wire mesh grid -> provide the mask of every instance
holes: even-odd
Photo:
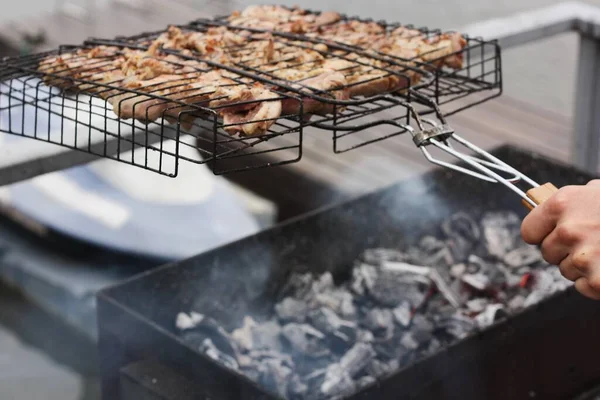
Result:
[[[446,31],[382,20],[376,21],[369,18],[280,6],[256,6],[256,8],[267,7],[264,14],[251,13],[249,18],[238,12],[229,15],[216,17],[213,21],[224,26],[251,28],[257,31],[282,30],[294,37],[307,37],[320,43],[342,45],[349,51],[367,52],[370,56],[377,55],[390,62],[414,66],[423,71],[429,71],[435,74],[435,80],[425,79],[421,85],[413,85],[413,90],[418,90],[431,97],[440,105],[446,105],[452,102],[460,103],[453,110],[445,106],[444,113],[449,115],[502,94],[501,52],[497,41],[461,35],[453,31]],[[297,24],[304,20],[313,21],[326,14],[337,14],[335,21],[312,29]],[[411,51],[418,42],[430,44],[416,53]],[[453,48],[451,42],[454,37],[465,41],[459,47]],[[485,97],[480,95],[468,97],[472,94],[486,92]],[[282,15],[278,10],[288,11]],[[263,26],[259,30],[252,26]]]
[[[232,26],[223,17],[133,36],[110,39],[90,39],[80,46],[64,46],[54,52],[3,60],[0,75],[0,131],[46,141],[176,177],[179,160],[209,164],[217,174],[295,162],[302,157],[303,128],[310,127],[332,131],[334,152],[342,152],[405,133],[410,129],[411,115],[425,115],[437,111],[432,105],[457,102],[456,112],[501,93],[500,51],[496,43],[465,37],[462,50],[435,55],[443,46],[417,57],[367,48],[366,43],[334,35],[275,31],[261,28]],[[445,35],[441,31],[377,22],[376,26],[389,36],[394,32],[411,38],[416,35],[434,42]],[[356,17],[342,17],[342,23],[376,24]],[[474,101],[468,96],[477,92],[486,93]],[[451,58],[461,61],[450,67],[446,65]],[[195,136],[196,140],[180,140],[187,135]]]

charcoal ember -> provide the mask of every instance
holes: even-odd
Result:
[[[377,301],[380,305],[388,307],[394,307],[403,302],[407,301],[414,307],[421,305],[427,296],[428,286],[423,285],[420,281],[408,279],[404,280],[404,282],[395,282],[391,279],[386,279],[382,277],[374,287],[370,293],[370,297]]]
[[[327,368],[319,368],[311,370],[308,374],[302,375],[301,381],[307,384],[309,391],[313,392],[315,391],[320,392],[320,385],[324,380],[327,372]],[[311,396],[312,398],[316,396]]]
[[[329,354],[329,350],[324,345],[325,335],[310,325],[306,324],[289,323],[283,327],[281,333],[282,337],[290,346],[293,351],[308,355],[313,357],[317,357]]]
[[[467,262],[469,266],[467,273],[472,273],[477,272],[482,273],[488,273],[493,271],[495,263],[493,263],[478,256],[474,254],[470,254],[467,259]]]
[[[261,371],[259,369],[260,365],[259,365],[252,363],[252,364],[245,366],[244,366],[240,368],[241,372],[251,380],[257,382],[259,381],[261,375]]]
[[[293,273],[289,278],[284,286],[281,290],[283,296],[289,296],[301,299],[306,297],[310,295],[310,292],[313,286],[313,282],[314,280],[312,274],[308,273],[301,274],[297,273]]]
[[[190,346],[196,349],[199,349],[206,338],[206,335],[201,334],[193,331],[186,331],[181,334],[181,336],[182,340]]]
[[[275,359],[289,367],[294,367],[294,362],[291,356],[287,354],[282,353],[278,351],[270,350],[251,350],[247,356],[251,358],[253,363],[261,363],[265,361]]]
[[[301,378],[297,374],[293,374],[291,378],[288,382],[287,386],[289,397],[293,399],[298,399],[305,398],[307,393],[309,389],[307,384],[303,382]]]
[[[376,308],[372,308],[367,314],[363,322],[364,326],[371,330],[375,337],[384,337],[384,338],[393,336],[394,330],[394,315],[390,309]]]
[[[371,362],[375,356],[375,352],[370,344],[359,343],[354,346],[343,356],[339,362],[331,365],[327,369],[324,380],[321,386],[321,393],[330,396],[338,396],[351,393],[356,389],[356,384],[353,378],[362,372]]]
[[[562,291],[573,285],[573,282],[568,280],[563,276],[562,275],[558,267],[547,267],[547,271],[554,279],[554,289],[557,291]]]
[[[324,333],[329,333],[334,332],[340,327],[343,322],[341,318],[332,310],[326,307],[321,307],[317,309],[312,311],[311,311],[309,315],[309,319],[312,325],[318,330]]]
[[[364,388],[376,382],[376,380],[373,376],[367,375],[365,375],[357,380],[356,382],[356,386],[359,388]]]
[[[519,287],[521,283],[522,273],[515,273],[514,269],[510,269],[499,263],[497,266],[498,271],[502,273],[504,279],[504,283],[507,288],[514,288]]]
[[[451,277],[456,278],[460,278],[466,272],[467,268],[467,266],[463,263],[453,265],[450,269],[450,273]]]
[[[276,320],[270,320],[268,321],[251,327],[252,348],[257,349],[270,349],[282,352],[282,347],[281,339],[282,327]]]
[[[461,281],[468,285],[470,287],[479,291],[483,291],[489,288],[491,282],[488,276],[482,273],[477,273],[473,274],[465,274],[461,277]]]
[[[370,364],[366,368],[367,377],[368,376],[376,378],[380,378],[384,377],[393,371],[390,367],[388,363],[385,362],[378,359],[373,359]]]
[[[192,329],[200,323],[204,319],[204,315],[194,312],[187,314],[181,311],[176,318],[176,327],[180,330]]]
[[[422,353],[417,350],[407,350],[403,355],[401,359],[400,364],[405,366],[413,364],[421,358],[421,354]]]
[[[388,307],[394,307],[405,301],[409,301],[414,308],[422,303],[428,290],[431,286],[431,281],[426,275],[430,273],[430,269],[426,267],[415,266],[404,263],[397,263],[387,262],[380,270],[372,286],[368,288],[369,296],[382,305]]]
[[[394,317],[395,321],[402,327],[407,327],[410,325],[412,316],[412,309],[411,304],[407,301],[405,301],[392,310]]]
[[[419,347],[419,343],[415,338],[412,332],[407,332],[402,335],[402,336],[400,340],[400,344],[404,347],[409,350],[414,350],[418,348]]]
[[[439,351],[442,347],[442,343],[438,340],[434,338],[428,343],[428,344],[426,348],[424,349],[423,353],[428,356],[432,355]]]
[[[448,246],[454,260],[459,261],[465,260],[472,251],[476,243],[480,242],[481,232],[479,226],[470,216],[463,212],[459,212],[446,219],[442,224],[442,230],[449,239],[448,242]]]
[[[470,242],[474,243],[479,241],[481,237],[481,232],[478,223],[466,213],[462,212],[457,212],[448,218],[443,222],[441,227],[443,232],[449,237],[460,237],[465,239]]]
[[[461,339],[465,337],[477,328],[476,322],[460,313],[456,313],[450,316],[440,318],[436,323],[436,328],[444,331],[452,337],[456,339]]]
[[[350,292],[342,288],[337,288],[329,292],[320,293],[316,295],[316,304],[328,307],[338,314],[346,318],[354,318],[356,315],[356,308],[354,304],[354,298]]]
[[[413,318],[412,325],[410,329],[412,336],[417,343],[421,344],[431,341],[435,327],[433,323],[428,319],[422,315],[417,314]]]
[[[438,303],[435,305],[431,304],[437,300],[431,299],[426,309],[418,311],[421,313],[432,321],[433,321],[435,326],[437,320],[445,316],[453,315],[456,310],[455,307],[446,303]]]
[[[238,354],[236,358],[237,358],[237,362],[241,370],[242,369],[251,369],[256,366],[255,365],[255,361],[250,355],[246,354]]]
[[[511,299],[508,303],[508,306],[510,310],[515,311],[523,309],[525,302],[525,297],[521,295],[517,295]]]
[[[393,372],[399,369],[400,367],[400,365],[399,358],[397,359],[393,359],[388,362],[387,361],[388,367],[388,369]]]
[[[534,290],[527,296],[522,307],[527,308],[538,303],[544,299],[547,295],[547,294],[543,292],[538,290]]]
[[[534,246],[525,245],[527,246],[521,246],[511,251],[504,256],[503,262],[510,267],[515,268],[533,265],[543,260],[541,252]]]
[[[432,236],[424,236],[419,242],[418,246],[410,249],[408,253],[410,262],[420,264],[435,266],[441,265],[446,267],[452,265],[454,262],[452,255],[447,243]]]
[[[262,361],[259,368],[260,374],[258,382],[268,388],[282,397],[287,397],[288,389],[288,385],[293,375],[292,368],[280,359],[276,358],[271,358]]]
[[[480,313],[485,310],[489,303],[489,301],[485,298],[476,298],[469,301],[465,304],[468,310],[474,313]]]
[[[291,297],[287,297],[275,305],[275,311],[280,322],[284,324],[290,322],[294,322],[303,323],[306,319],[308,312],[308,306],[305,301],[299,300]]]
[[[484,215],[481,221],[482,231],[486,248],[489,254],[502,260],[506,254],[520,245],[520,229],[521,221],[516,213],[510,212],[489,212]]]
[[[364,252],[362,257],[363,261],[367,263],[376,266],[382,265],[381,264],[386,261],[396,261],[400,262],[407,261],[408,257],[406,253],[403,253],[397,250],[380,248],[375,249],[369,249]]]
[[[377,279],[378,273],[378,268],[372,265],[366,264],[360,264],[353,269],[352,274],[352,279],[350,285],[351,290],[357,295],[362,296],[373,287]]]
[[[480,328],[485,328],[491,325],[498,320],[506,315],[503,304],[492,304],[487,306],[482,312],[475,317],[476,322]]]
[[[322,383],[320,389],[321,394],[327,396],[337,396],[341,397],[350,394],[356,390],[356,383],[345,371],[341,371],[336,365],[337,368],[328,368],[325,378]]]
[[[335,348],[345,348],[356,340],[356,331],[357,327],[356,323],[342,319],[332,310],[326,307],[322,307],[310,313],[310,320],[313,326],[321,332],[329,334],[331,339],[333,339],[336,345]]]
[[[404,333],[398,332],[395,336],[386,340],[375,340],[372,344],[374,349],[376,353],[377,358],[382,361],[389,362],[395,359],[399,359],[404,355],[407,350],[400,342]]]
[[[357,342],[370,343],[374,341],[374,336],[372,332],[368,330],[358,329],[357,328],[356,340]]]
[[[453,293],[454,293],[458,296],[460,304],[464,304],[470,297],[472,290],[467,288],[465,284],[463,283],[461,279],[456,279],[451,282],[449,286],[452,288]]]
[[[356,377],[359,373],[363,371],[365,367],[371,363],[375,355],[375,351],[371,345],[366,343],[357,343],[349,350],[342,357],[339,363],[339,368],[348,373],[352,377]]]
[[[322,274],[318,279],[314,280],[311,289],[312,293],[316,294],[323,293],[330,291],[334,288],[334,282],[332,274],[329,272],[325,272],[327,273]]]
[[[196,348],[203,343],[205,339],[210,339],[213,344],[222,352],[234,358],[239,350],[235,342],[231,337],[214,319],[205,316],[192,328],[186,329],[182,338]]]
[[[466,260],[468,256],[473,250],[475,246],[474,244],[460,237],[455,237],[447,240],[447,247],[450,254],[452,262],[462,262]]]
[[[554,282],[555,284],[555,279],[552,273],[547,269],[542,270],[538,270],[534,272],[533,281],[533,285],[532,289],[537,291],[541,291],[545,293],[550,294],[554,292],[555,287]]]
[[[340,301],[338,307],[334,307],[334,310],[339,313],[342,317],[347,318],[355,318],[357,312],[356,308],[354,304],[354,298],[352,294],[348,291],[339,291],[336,295]]]
[[[237,344],[240,349],[244,351],[250,351],[253,347],[253,329],[257,325],[253,318],[245,316],[243,320],[243,325],[239,328],[235,330],[231,333],[231,337]]]
[[[219,350],[215,345],[210,338],[205,338],[200,347],[199,350],[205,354],[212,359],[225,366],[231,369],[238,370],[239,366],[237,360],[233,357]]]
[[[459,308],[462,303],[462,298],[459,292],[454,290],[454,289],[449,283],[449,278],[442,276],[437,269],[432,269],[430,275],[430,279],[432,280],[439,292],[444,298],[447,301],[454,307]]]

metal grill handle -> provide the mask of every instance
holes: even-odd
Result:
[[[521,197],[524,205],[531,210],[552,196],[558,189],[550,183],[541,185],[522,173],[491,154],[456,134],[452,128],[441,117],[442,123],[427,118],[417,118],[418,124],[421,130],[409,129],[415,143],[420,149],[427,160],[434,164],[458,171],[476,178],[493,183],[499,183],[507,187]],[[449,163],[434,157],[427,148],[430,145],[466,163],[466,167]],[[454,148],[452,144],[453,140],[473,152],[475,156],[466,154]],[[532,187],[526,192],[517,186],[518,182],[524,182]],[[432,128],[424,129],[427,124]]]

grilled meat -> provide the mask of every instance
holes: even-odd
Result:
[[[390,31],[378,23],[344,19],[336,12],[310,13],[301,9],[276,6],[251,6],[230,16],[229,22],[232,27],[216,26],[187,30],[172,26],[152,40],[130,42],[123,42],[123,46],[97,46],[43,59],[38,68],[47,84],[69,90],[82,91],[104,98],[120,118],[149,122],[163,117],[171,122],[184,122],[187,127],[199,113],[215,110],[223,119],[225,130],[231,134],[254,135],[266,132],[279,116],[300,113],[325,115],[334,111],[336,105],[352,97],[376,95],[404,90],[421,79],[422,73],[417,69],[462,68],[462,51],[466,44],[461,34],[442,34],[429,36],[418,30],[400,27]],[[263,77],[269,84],[256,83],[245,71]],[[286,32],[305,36],[282,36],[269,31]],[[290,92],[301,99],[283,96],[279,92]],[[263,33],[249,28],[263,28]],[[314,39],[326,39],[325,43]]]
[[[441,34],[430,36],[417,30],[404,27],[400,27],[390,32],[378,23],[353,20],[344,20],[338,13],[330,12],[324,12],[320,14],[310,14],[303,10],[296,8],[289,9],[281,6],[250,6],[241,12],[234,13],[229,17],[229,21],[233,26],[248,27],[257,27],[277,31],[295,33],[302,33],[309,37],[315,37],[367,49],[371,49],[403,59],[429,63],[436,67],[446,66],[457,69],[462,68],[462,58],[460,53],[466,45],[465,39],[459,34]]]

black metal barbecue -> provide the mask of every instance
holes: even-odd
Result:
[[[525,246],[519,236],[520,219],[527,212],[509,192],[493,184],[441,168],[414,179],[304,217],[202,255],[157,269],[100,293],[98,301],[104,399],[144,398],[141,393],[161,394],[162,398],[260,399],[285,398],[478,399],[568,399],[596,384],[600,371],[597,361],[600,351],[593,344],[600,333],[600,307],[565,286],[555,287],[557,270],[540,262],[540,254]],[[277,371],[290,369],[301,378],[297,386],[309,391],[294,397],[284,391],[300,389],[282,385],[268,368],[273,359],[286,360],[287,355],[274,355],[259,342],[237,354],[232,349],[249,315],[257,323],[254,327],[267,342],[285,336],[290,343],[302,343],[291,332],[324,332],[325,348],[341,356],[319,361],[311,346],[292,354]],[[312,288],[322,284],[326,271],[331,273],[336,284],[320,294],[330,301],[337,292],[351,293],[358,314],[352,317],[331,303],[327,307],[346,320],[331,332],[322,321],[334,324],[335,317],[323,319],[323,310],[317,307],[304,323],[293,322],[301,313],[290,299],[290,281],[296,285],[311,273]],[[501,147],[492,153],[535,179],[562,184],[586,183],[591,177],[552,160],[510,147]],[[356,272],[393,258],[393,268],[411,269],[411,285],[389,274],[367,301],[355,291]],[[459,306],[484,317],[456,317],[450,293],[461,293],[454,284],[470,288]],[[405,267],[420,260],[440,273],[433,293],[418,267]],[[354,373],[350,382],[332,378],[330,369],[337,361]],[[345,386],[336,396],[317,396],[319,390],[336,386]],[[350,335],[354,321],[361,328],[344,348],[342,331]],[[446,275],[466,267],[459,279]],[[402,313],[405,303],[416,305],[410,313]],[[252,372],[256,366],[243,357],[249,357],[260,366],[258,375]],[[441,247],[431,246],[445,236],[451,234]],[[376,312],[365,323],[363,311]],[[508,238],[514,251],[500,245]],[[483,221],[478,234],[477,227],[468,221]],[[394,322],[383,322],[391,313],[393,307]],[[308,365],[300,354],[314,358]],[[385,336],[386,328],[396,333]],[[392,291],[385,291],[387,280]]]

